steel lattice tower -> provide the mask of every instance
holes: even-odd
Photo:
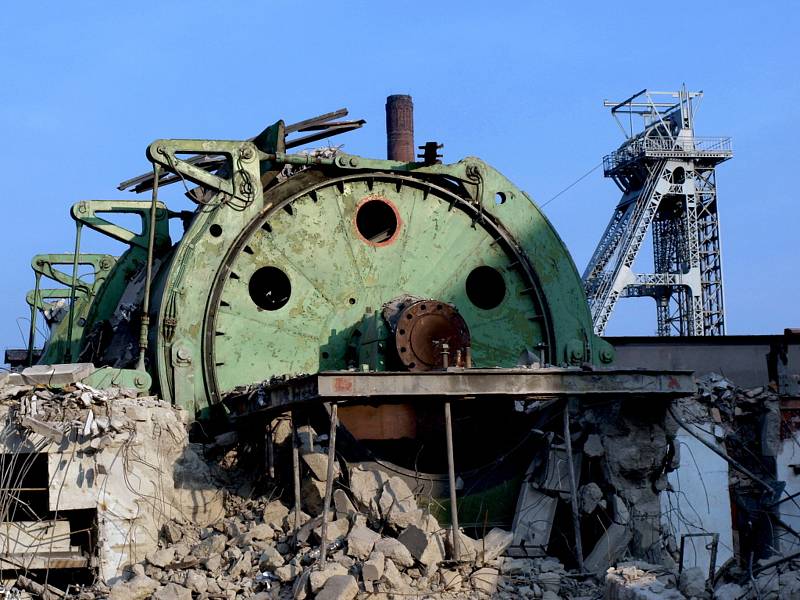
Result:
[[[658,92],[643,90],[622,102],[605,102],[627,139],[614,153],[604,157],[604,175],[612,179],[622,191],[622,197],[583,275],[583,279],[596,332],[602,335],[619,297],[649,297],[656,299],[658,335],[724,335],[725,329],[721,256],[715,166],[733,156],[730,138],[695,137],[694,132],[694,112],[703,92],[689,92],[684,88],[677,92]],[[652,230],[654,269],[652,273],[635,273],[632,268],[648,230]],[[643,128],[634,132],[634,116],[637,127],[643,119]]]

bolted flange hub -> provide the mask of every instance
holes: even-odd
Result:
[[[448,354],[448,365],[455,366],[457,356],[465,356],[467,348],[470,344],[470,334],[466,322],[455,307],[442,301],[432,300],[418,300],[402,310],[396,324],[395,339],[398,355],[402,363],[411,371],[427,371],[444,367],[444,355]]]

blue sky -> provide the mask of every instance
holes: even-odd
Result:
[[[74,229],[67,209],[78,199],[136,197],[116,190],[117,182],[147,170],[144,150],[151,140],[166,137],[248,138],[279,118],[292,122],[344,106],[368,126],[339,140],[348,152],[382,158],[385,153],[383,106],[388,93],[412,93],[415,102],[417,141],[443,141],[446,162],[477,154],[543,203],[586,172],[623,140],[602,99],[621,99],[642,88],[673,89],[684,83],[706,93],[696,120],[698,135],[731,135],[737,155],[718,169],[729,333],[776,333],[800,325],[796,233],[800,223],[795,180],[798,160],[795,143],[800,101],[800,5],[792,2],[705,2],[682,6],[665,4],[577,2],[161,2],[72,2],[8,3],[0,20],[0,122],[4,217],[0,245],[4,293],[0,297],[0,348],[23,346],[18,326],[27,331],[25,292],[34,285],[29,260],[37,252],[71,252]],[[582,271],[619,197],[615,185],[598,170],[545,208]],[[653,334],[656,322],[651,300],[623,301],[612,318],[608,334]],[[83,250],[119,252],[119,247],[95,234],[87,234]],[[190,208],[176,188],[164,197],[175,208]]]

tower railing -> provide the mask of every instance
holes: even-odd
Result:
[[[643,158],[711,158],[726,159],[733,155],[731,137],[689,137],[681,136],[674,139],[662,136],[655,137],[639,137],[631,139],[617,150],[603,158],[604,174],[608,176],[621,167]]]

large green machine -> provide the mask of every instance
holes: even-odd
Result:
[[[350,369],[361,371],[426,371],[469,362],[476,367],[512,367],[522,363],[561,366],[610,363],[614,350],[594,333],[581,281],[570,255],[550,223],[527,194],[482,160],[470,157],[451,164],[440,164],[434,145],[416,162],[371,159],[330,149],[292,153],[290,149],[361,125],[359,121],[336,122],[342,111],[290,126],[280,120],[250,141],[156,140],[146,150],[154,172],[121,186],[153,195],[146,201],[87,200],[71,207],[77,230],[75,253],[34,257],[36,287],[27,297],[33,311],[44,311],[52,331],[39,359],[40,363],[89,362],[106,367],[103,377],[154,391],[199,416],[234,389],[278,376]],[[118,257],[80,254],[83,227],[104,233],[128,247]],[[158,200],[158,190],[171,183],[183,184],[196,210],[173,212]],[[135,232],[114,223],[116,214],[138,215],[142,228]],[[185,234],[175,242],[169,240],[170,219],[181,219]],[[83,264],[92,268],[89,284],[78,274]],[[45,289],[41,278],[55,279],[63,287]],[[36,356],[32,329],[29,358]]]

